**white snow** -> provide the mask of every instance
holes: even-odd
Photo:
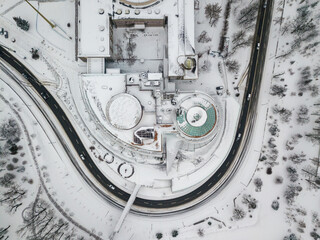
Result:
[[[127,94],[121,94],[119,95],[115,95],[109,102],[107,108],[107,116],[111,124],[117,128],[126,130],[134,127],[137,125],[141,118],[142,112],[141,106],[139,102],[136,98],[131,95]]]
[[[112,1],[110,0],[103,1],[95,0],[83,0],[80,3],[79,10],[80,8],[79,15],[79,57],[110,57],[112,53],[110,51],[110,34],[111,29],[110,28],[111,24],[109,21],[109,14],[112,14]]]
[[[295,37],[290,34],[282,34],[284,24],[296,16],[296,9],[314,1],[275,0],[266,63],[254,128],[238,170],[225,187],[197,207],[182,213],[157,218],[129,213],[114,239],[156,239],[156,233],[163,233],[163,239],[217,239],[226,240],[281,239],[293,232],[301,239],[309,239],[311,230],[319,233],[319,224],[312,215],[320,212],[315,202],[319,202],[319,192],[306,181],[312,178],[303,171],[312,165],[312,159],[319,157],[319,146],[306,140],[305,134],[314,131],[319,110],[314,104],[318,102],[318,97],[313,97],[308,90],[299,96],[298,82],[302,68],[310,65],[312,84],[318,85],[319,76],[312,76],[319,62],[319,47],[304,52],[305,44],[286,59],[278,57],[287,50]],[[174,81],[171,93],[178,89],[183,92],[202,91],[226,101],[225,124],[218,134],[225,135],[220,143],[213,143],[212,152],[199,151],[196,156],[189,156],[179,162],[173,162],[168,176],[165,167],[161,169],[148,166],[159,162],[152,157],[143,159],[143,153],[129,149],[123,149],[116,139],[107,139],[105,131],[93,118],[93,114],[86,106],[80,87],[84,87],[91,96],[101,96],[104,110],[112,94],[125,92],[125,75],[113,73],[110,81],[98,75],[79,77],[79,73],[87,72],[85,64],[74,62],[75,53],[74,38],[74,1],[32,2],[49,19],[58,24],[73,40],[68,39],[57,33],[24,2],[16,0],[2,0],[0,4],[0,25],[9,31],[9,40],[0,35],[0,43],[16,50],[16,56],[50,89],[66,112],[86,146],[95,148],[90,153],[100,168],[126,191],[132,192],[135,183],[142,184],[138,197],[164,198],[172,196],[170,179],[176,175],[174,187],[181,190],[175,196],[185,194],[184,188],[201,181],[201,177],[213,173],[227,152],[234,135],[234,126],[237,120],[235,115],[243,96],[234,99],[235,88],[246,73],[250,55],[250,47],[240,49],[231,57],[241,63],[238,73],[226,72],[221,57],[208,55],[208,50],[217,50],[224,17],[220,18],[216,27],[210,27],[204,13],[205,4],[217,2],[221,4],[223,17],[226,1],[199,1],[200,9],[195,11],[195,39],[206,29],[211,40],[207,43],[195,42],[196,53],[203,55],[199,59],[199,79],[194,81]],[[15,214],[9,214],[3,204],[0,209],[0,228],[10,225],[9,239],[26,239],[15,232],[22,223],[21,212],[35,199],[39,184],[45,190],[40,196],[50,203],[58,216],[77,224],[89,231],[77,230],[90,240],[88,232],[107,240],[114,230],[122,212],[92,190],[75,168],[48,124],[29,97],[1,71],[0,93],[21,116],[19,127],[24,125],[29,132],[20,141],[26,155],[21,159],[27,159],[25,174],[34,180],[33,184],[18,182],[29,191],[22,207]],[[175,14],[178,5],[177,1],[166,0],[148,9],[141,9],[139,18],[161,18],[165,15]],[[233,3],[229,23],[228,37],[240,29],[236,22],[239,11],[250,2],[238,0]],[[124,63],[111,63],[124,72],[129,72],[133,69],[158,71],[158,64],[139,61],[130,66]],[[102,43],[100,33],[107,37],[106,30],[100,32],[98,25],[107,24],[105,20],[89,29],[92,33],[88,47],[97,53]],[[303,188],[292,205],[288,205],[283,194],[289,184],[294,184]],[[292,111],[291,120],[286,124],[272,110],[276,104]],[[272,84],[287,85],[286,97],[281,98],[269,95]],[[301,126],[296,120],[300,105],[307,105],[309,122]],[[135,173],[129,181],[124,181],[116,170],[123,163],[128,171],[134,166]],[[30,30],[25,32],[17,28],[12,16],[20,16],[30,22]],[[1,100],[1,123],[9,116],[15,116],[8,104]],[[249,194],[257,200],[257,208],[251,211],[242,200],[244,194]],[[235,204],[247,212],[243,220],[235,221],[232,217]],[[294,164],[290,159],[290,155],[304,151],[306,160],[300,164]],[[297,169],[299,176],[296,182],[290,182],[286,169],[290,165]],[[134,9],[126,15],[124,6],[116,2],[115,7],[124,10],[115,18],[136,17]],[[278,158],[272,163],[270,159],[274,151],[267,146],[271,136],[275,141]],[[29,52],[32,47],[40,48],[40,60],[32,60]],[[287,142],[297,134],[302,134],[297,143],[293,142],[294,149],[286,150]],[[312,16],[318,29],[319,23],[319,4],[312,9]],[[270,135],[269,128],[276,119],[280,132],[275,136]],[[216,86],[224,86],[231,95],[216,96]],[[143,92],[144,104],[152,109],[156,103],[147,104],[152,94]],[[255,178],[261,178],[263,184],[259,193],[254,183]],[[280,201],[279,211],[272,210],[271,203],[275,200]],[[98,18],[96,3],[87,8]],[[148,55],[140,44],[136,54],[142,56]],[[35,151],[38,170],[33,159],[31,149],[40,149]],[[144,123],[154,124],[157,120],[151,116]],[[156,49],[150,51],[153,55],[163,57]],[[276,184],[275,179],[282,176],[283,184]],[[240,86],[238,93],[243,94],[245,81]],[[179,230],[177,238],[172,237],[172,230]],[[273,166],[271,175],[266,174],[266,168]],[[95,113],[100,112],[92,97],[91,105],[96,106]],[[29,144],[27,135],[36,134]],[[215,161],[205,161],[197,157],[211,158]],[[137,88],[131,87],[130,92],[138,94]],[[177,50],[177,41],[173,41],[172,48]],[[284,17],[281,26],[275,20]],[[265,154],[268,160],[258,161]],[[102,19],[91,19],[88,24]],[[218,71],[218,64],[222,65],[222,71]],[[153,46],[149,39],[146,46]],[[253,34],[252,30],[248,30],[247,35]],[[65,27],[71,21],[71,28]],[[105,157],[102,162],[97,157]],[[15,43],[11,42],[12,37],[16,39]],[[123,161],[129,158],[132,162]],[[5,192],[1,187],[0,194]],[[23,178],[19,174],[18,181]],[[172,126],[167,128],[172,132]],[[107,16],[106,10],[103,19]]]

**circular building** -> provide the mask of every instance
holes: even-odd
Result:
[[[120,93],[112,97],[109,101],[106,108],[106,115],[108,120],[111,125],[118,129],[122,130],[126,130],[134,128],[140,122],[142,115],[142,108],[139,100],[135,97],[129,94],[124,93]]]
[[[180,103],[177,111],[176,120],[179,131],[185,136],[189,138],[202,138],[206,136],[213,131],[217,121],[217,112],[213,104],[213,100],[207,96],[198,94],[200,95],[193,95],[183,99]]]

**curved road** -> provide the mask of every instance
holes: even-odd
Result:
[[[236,138],[233,143],[230,153],[222,165],[208,180],[195,190],[183,196],[176,198],[164,200],[152,200],[140,198],[135,198],[134,205],[145,208],[156,209],[165,209],[179,206],[195,200],[217,185],[227,172],[233,172],[231,168],[237,161],[237,156],[241,149],[241,143],[245,144],[247,141],[246,135],[250,128],[254,118],[260,86],[261,79],[263,70],[272,10],[273,1],[271,0],[265,5],[265,0],[261,0],[257,21],[255,38],[251,55],[251,66],[249,70],[249,75],[247,83],[239,122],[236,134]],[[80,158],[86,166],[105,189],[118,198],[128,202],[130,194],[120,189],[107,178],[98,168],[94,163],[71,123],[62,109],[54,98],[50,93],[28,69],[4,48],[0,46],[0,57],[14,68],[28,81],[44,100],[57,118],[78,154]]]

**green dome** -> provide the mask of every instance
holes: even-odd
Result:
[[[213,130],[216,123],[216,111],[213,105],[205,100],[203,98],[201,102],[193,102],[192,106],[187,109],[182,107],[178,110],[176,119],[177,121],[177,125],[184,135],[194,138],[199,138],[205,136]]]

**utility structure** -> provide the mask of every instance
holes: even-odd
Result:
[[[24,1],[31,6],[45,21],[52,27],[50,28],[54,28],[57,26],[51,22],[42,14],[27,0]]]

